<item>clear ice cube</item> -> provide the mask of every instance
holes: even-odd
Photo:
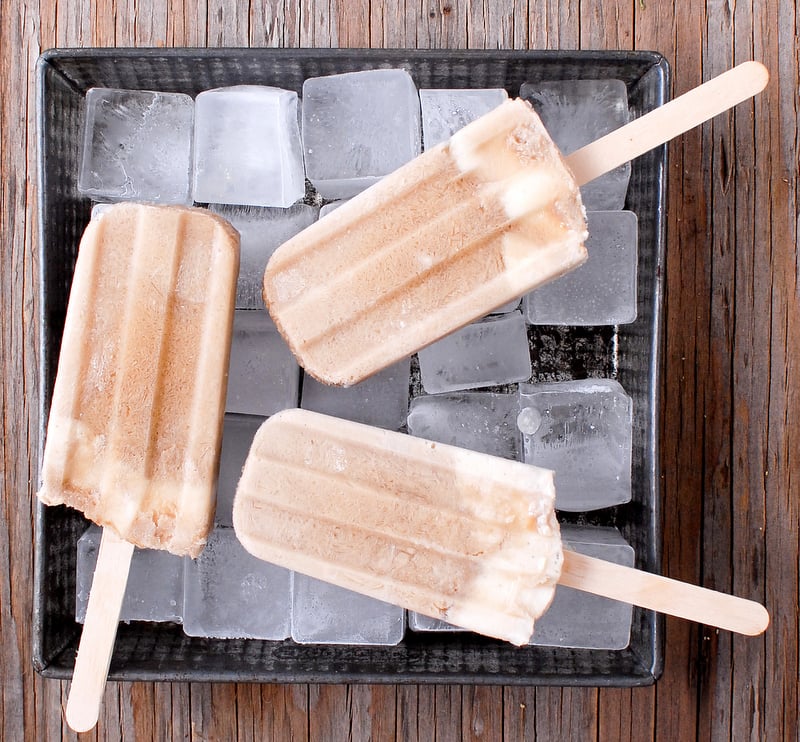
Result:
[[[558,585],[552,604],[541,618],[536,621],[531,645],[618,650],[628,646],[630,639],[632,608],[629,604],[594,595],[580,590]],[[585,526],[561,525],[563,546],[576,552],[626,566],[634,566],[634,551],[616,528]]]
[[[135,548],[132,559],[120,616],[122,621],[181,622],[183,614],[183,558],[163,550]],[[77,542],[76,593],[76,622],[84,622],[102,535],[102,528],[92,524]]]
[[[303,380],[300,406],[305,409],[391,430],[399,430],[405,422],[408,411],[410,364],[411,359],[407,358],[377,373],[365,380],[347,388],[330,386],[319,382],[306,374]]]
[[[298,118],[298,95],[294,92],[266,86],[242,85],[205,91],[197,95],[195,116],[193,197],[196,202],[287,207],[305,196],[305,176]]]
[[[522,301],[527,322],[536,325],[613,325],[634,322],[637,314],[637,280],[638,232],[636,215],[629,211],[587,212],[589,237],[586,243],[589,258],[583,265],[529,293]]]
[[[545,127],[561,151],[567,155],[627,123],[629,118],[627,91],[624,81],[612,79],[590,80],[549,81],[532,84],[524,83],[520,89],[520,96],[530,102],[539,114]],[[613,210],[623,208],[631,170],[629,162],[583,186],[580,191],[586,210]]]
[[[317,207],[304,204],[295,204],[287,208],[278,208],[211,204],[208,208],[230,222],[240,234],[240,263],[237,287],[236,308],[241,309],[261,309],[265,307],[262,295],[264,272],[269,259],[278,247],[314,222],[318,217],[319,211]]]
[[[457,131],[481,116],[489,112],[504,102],[508,97],[505,89],[420,89],[419,94],[421,107],[424,148],[429,149],[448,139]]]
[[[408,430],[412,435],[489,454],[514,460],[520,457],[520,434],[516,424],[518,409],[517,395],[486,392],[462,392],[417,397],[412,400],[408,417]]]
[[[185,559],[183,631],[190,636],[227,639],[244,638],[279,640],[288,638],[290,632],[291,594],[291,572],[252,556],[240,544],[232,528],[216,528],[198,559]]]
[[[555,471],[556,509],[568,511],[588,511],[612,506],[631,501],[632,401],[619,383],[611,379],[589,379],[585,380],[519,385],[520,412],[517,421],[523,440],[523,455],[526,462]]]
[[[505,314],[513,311],[519,308],[521,299],[517,298],[497,308],[490,313],[490,315]]]
[[[78,180],[78,189],[83,194],[99,200],[139,200],[171,204],[191,204],[190,183],[194,101],[186,94],[101,88],[91,88],[86,93],[83,151]]]
[[[221,526],[232,527],[232,509],[233,501],[246,458],[256,432],[265,419],[264,417],[231,413],[226,413],[223,426],[223,432],[216,500],[215,523]]]
[[[403,639],[405,625],[405,609],[315,579],[295,572],[294,577],[291,637],[294,641],[304,644],[318,643],[372,645],[396,645]]]
[[[321,218],[330,212],[334,211],[342,205],[346,203],[348,199],[333,201],[323,205],[320,210],[319,216]]]
[[[290,350],[274,326],[266,311],[260,310],[235,310],[234,319],[227,390],[226,412],[230,412],[267,417],[283,409],[298,406],[299,394],[300,370]]]
[[[303,142],[307,176],[325,199],[347,198],[358,193],[418,155],[421,150],[421,131],[419,98],[413,81],[408,73],[400,69],[379,69],[306,79],[303,88]]]
[[[422,385],[426,392],[431,394],[504,384],[530,379],[531,366],[525,322],[520,312],[515,311],[508,314],[491,317],[463,327],[418,352]]]

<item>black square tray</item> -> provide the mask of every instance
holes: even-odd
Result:
[[[78,241],[90,215],[91,202],[77,192],[84,94],[92,86],[177,91],[194,95],[208,88],[248,83],[278,86],[299,91],[307,77],[380,67],[405,67],[423,88],[503,87],[514,97],[524,81],[609,77],[625,80],[634,117],[666,102],[670,69],[658,53],[640,52],[267,49],[83,49],[47,51],[37,64],[41,360],[41,441],[45,430]],[[475,683],[631,686],[651,684],[661,673],[663,622],[652,612],[634,609],[630,646],[622,651],[575,650],[545,647],[518,647],[470,634],[421,634],[410,632],[398,647],[302,646],[289,641],[219,640],[186,637],[178,624],[133,623],[120,625],[109,675],[114,680],[172,680],[298,682]],[[588,375],[614,376],[634,399],[633,496],[631,503],[594,513],[563,516],[573,522],[617,526],[636,551],[636,566],[657,573],[660,569],[658,426],[666,157],[665,145],[634,161],[626,206],[637,214],[639,227],[638,319],[630,325],[601,328],[531,328],[531,343],[541,362],[534,362],[534,379],[577,378]],[[81,627],[74,620],[76,543],[87,522],[76,510],[36,505],[33,657],[35,668],[46,677],[65,678],[71,676]]]

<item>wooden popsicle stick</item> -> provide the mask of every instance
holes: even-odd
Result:
[[[565,158],[578,184],[582,185],[658,146],[757,94],[765,87],[769,79],[769,72],[760,62],[750,61],[737,66],[574,152]]]
[[[104,527],[88,603],[65,714],[68,725],[76,732],[86,732],[96,725],[114,645],[134,547],[131,543],[121,539],[109,529]]]
[[[693,621],[747,635],[754,636],[764,632],[769,624],[769,615],[765,607],[756,602],[584,555],[564,549],[564,563],[559,584]]]

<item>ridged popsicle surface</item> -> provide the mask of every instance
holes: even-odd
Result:
[[[200,209],[121,203],[90,222],[81,241],[72,285],[47,432],[39,496],[46,504],[67,504],[136,545],[196,556],[202,549],[212,523],[238,262],[238,234],[224,220]]]
[[[284,410],[264,423],[254,439],[236,494],[233,521],[238,536],[245,548],[259,558],[481,633],[523,645],[530,638],[535,619],[544,612],[552,599],[562,562],[559,528],[555,517],[553,475],[550,471],[303,410]]]

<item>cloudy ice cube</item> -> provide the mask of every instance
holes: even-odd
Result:
[[[315,579],[295,572],[294,579],[291,636],[298,643],[354,644],[367,645],[396,645],[403,639],[405,625],[405,611],[401,608]]]
[[[424,148],[429,149],[448,139],[457,131],[481,116],[489,112],[504,102],[508,97],[505,89],[420,89],[419,94],[421,106]]]
[[[637,216],[631,211],[602,211],[587,213],[589,236],[586,244],[588,259],[583,265],[529,293],[522,301],[527,322],[536,325],[613,325],[629,323],[636,319],[638,237]]]
[[[517,298],[497,308],[490,313],[491,315],[502,314],[506,314],[515,310],[519,307],[521,299]]]
[[[534,645],[597,649],[623,649],[629,645],[632,611],[631,605],[558,584],[553,602],[544,615],[536,621],[533,636],[530,643]],[[585,526],[561,525],[561,534],[564,547],[576,552],[626,566],[634,566],[634,551],[616,528]]]
[[[232,509],[233,501],[246,458],[256,432],[265,419],[264,417],[226,413],[224,418],[223,433],[217,489],[215,523],[222,526],[232,527]]]
[[[95,199],[112,201],[139,200],[171,204],[191,204],[190,183],[194,101],[186,94],[101,88],[91,88],[86,93],[83,151],[78,180],[78,191]]]
[[[230,412],[267,417],[283,409],[298,406],[299,396],[300,369],[288,347],[272,323],[266,310],[235,310],[234,317],[227,390],[226,412]]]
[[[589,379],[585,380],[519,385],[520,411],[517,424],[523,436],[524,462],[555,471],[556,509],[568,511],[585,511],[608,507],[631,501],[632,401],[619,383],[611,379]]]
[[[540,116],[545,127],[561,151],[567,155],[627,123],[629,118],[627,91],[624,81],[604,78],[604,80],[573,80],[526,83],[521,86],[520,96],[530,102]],[[630,163],[626,163],[583,186],[580,191],[586,210],[611,210],[623,208],[630,175]]]
[[[183,631],[190,636],[230,639],[245,638],[280,640],[288,638],[290,632],[291,592],[291,572],[252,556],[240,544],[232,528],[216,528],[198,559],[185,559]]]
[[[236,309],[261,309],[265,307],[262,294],[264,274],[267,262],[278,247],[314,222],[318,217],[319,211],[317,207],[304,204],[295,204],[288,208],[280,208],[210,204],[210,210],[220,215],[232,224],[240,234],[240,263],[237,287]]]
[[[406,71],[398,69],[379,69],[306,79],[303,88],[303,142],[307,176],[325,199],[347,198],[358,193],[418,155],[421,150],[420,115],[419,98],[413,80]]]
[[[363,381],[347,388],[330,386],[317,381],[307,374],[304,376],[301,397],[301,408],[392,430],[398,430],[405,422],[408,409],[410,365],[410,358],[398,362]]]
[[[422,386],[430,394],[504,384],[530,379],[531,366],[525,322],[520,312],[512,312],[504,315],[494,316],[466,326],[423,349],[418,353]]]
[[[194,170],[193,195],[195,202],[287,207],[305,196],[305,176],[298,118],[298,95],[294,92],[272,87],[252,85],[243,85],[204,91],[196,97],[194,140]]]
[[[183,613],[183,558],[163,550],[135,548],[133,554],[120,616],[122,621],[181,622]],[[102,530],[99,526],[91,525],[78,541],[77,549],[76,596],[76,619],[80,624],[84,621],[100,545]]]
[[[408,429],[411,434],[419,437],[476,451],[515,460],[520,456],[520,434],[516,424],[518,409],[517,395],[485,392],[462,392],[418,397],[412,400],[408,417]]]

